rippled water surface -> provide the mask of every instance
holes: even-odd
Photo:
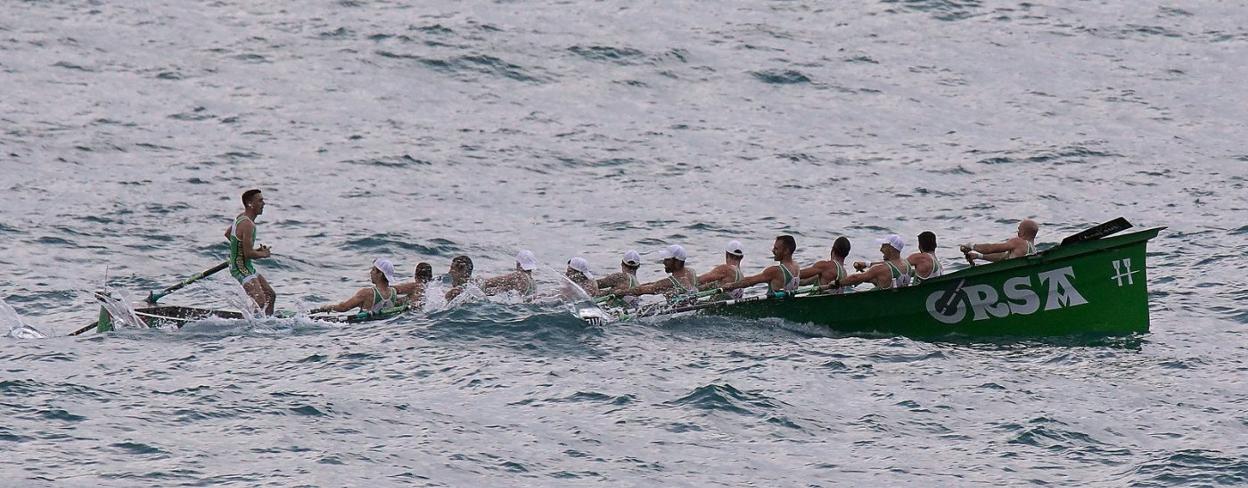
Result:
[[[920,0],[869,2],[394,2],[362,0],[97,2],[0,1],[0,299],[0,327],[28,324],[49,339],[0,338],[0,484],[8,486],[573,486],[1094,485],[1175,486],[1248,484],[1248,391],[1243,333],[1248,323],[1248,250],[1247,9],[1234,2],[999,2]],[[182,330],[123,330],[112,334],[64,337],[95,317],[89,291],[105,284],[138,297],[224,259],[223,232],[251,187],[263,188],[268,204],[258,232],[276,255],[258,265],[279,293],[279,307],[304,308],[344,297],[365,282],[372,258],[391,257],[405,276],[421,260],[443,273],[454,254],[473,255],[480,275],[505,273],[517,248],[535,249],[548,279],[571,255],[584,255],[598,273],[611,272],[622,251],[682,243],[698,272],[715,265],[725,240],[744,241],[747,273],[762,269],[776,233],[796,234],[802,263],[822,258],[836,235],[854,240],[852,259],[872,258],[877,234],[936,231],[949,266],[957,261],[954,243],[1007,238],[1020,217],[1040,220],[1042,248],[1086,227],[1120,215],[1143,227],[1169,226],[1149,247],[1151,333],[1122,339],[976,342],[840,336],[805,324],[696,316],[591,329],[559,306],[478,302],[386,322],[341,328],[303,319],[200,322]],[[231,280],[219,275],[166,299],[170,303],[225,307]],[[644,280],[662,275],[652,261],[641,270]]]

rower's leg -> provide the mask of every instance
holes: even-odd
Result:
[[[260,283],[267,301],[264,306],[265,307],[266,315],[272,316],[274,314],[276,294],[274,290],[263,276],[259,276],[257,279]]]
[[[262,278],[258,277],[248,281],[243,286],[246,293],[255,303],[257,307],[265,307],[268,302],[264,288],[261,282]]]

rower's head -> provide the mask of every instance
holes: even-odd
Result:
[[[832,259],[838,258],[842,260],[848,257],[848,255],[851,249],[851,244],[848,238],[842,236],[837,238],[834,242],[831,252]]]
[[[629,250],[624,255],[621,261],[621,271],[626,273],[635,274],[641,265],[641,256],[636,250]]]
[[[679,271],[684,268],[685,262],[687,259],[687,254],[684,248],[679,245],[671,245],[660,251],[660,257],[664,265],[665,272],[672,273]]]
[[[568,266],[565,275],[574,281],[592,280],[592,273],[590,272],[587,260],[581,257],[574,257],[568,261]]]
[[[733,240],[729,242],[725,248],[725,264],[739,265],[743,259],[744,255],[743,245],[738,240]]]
[[[895,234],[892,234],[882,239],[877,239],[877,242],[880,243],[880,251],[886,260],[891,260],[900,256],[901,252],[905,247],[904,242],[900,236]]]
[[[796,243],[794,237],[790,235],[780,235],[775,239],[775,243],[773,245],[773,258],[777,261],[782,261],[786,259],[791,258],[796,249]]]
[[[448,274],[452,277],[454,283],[461,284],[471,278],[473,267],[473,262],[469,257],[462,255],[453,257]]]
[[[517,271],[531,272],[537,267],[538,263],[537,259],[532,251],[526,249],[518,252],[515,258]]]
[[[1034,239],[1038,233],[1039,227],[1038,223],[1036,221],[1029,219],[1025,219],[1019,222],[1017,233],[1018,237],[1028,240],[1034,240]]]
[[[432,266],[426,262],[420,262],[415,268],[415,281],[422,283],[426,283],[432,280]]]
[[[920,252],[929,253],[935,252],[937,245],[936,236],[933,232],[925,231],[918,235],[918,244]]]
[[[392,263],[388,259],[380,258],[374,260],[370,272],[370,278],[373,283],[378,284],[383,284],[388,286],[397,282],[394,275],[395,269]]]
[[[258,215],[262,214],[265,203],[262,195],[260,189],[251,189],[243,192],[241,199],[245,209],[246,210]]]

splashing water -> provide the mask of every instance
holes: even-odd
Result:
[[[217,299],[236,309],[243,315],[244,319],[250,322],[255,321],[257,317],[264,317],[263,310],[245,291],[242,287],[232,282],[209,281],[205,280],[198,282],[201,288]]]
[[[561,292],[555,296],[566,304],[569,312],[573,315],[592,324],[605,323],[609,315],[598,306],[589,293],[565,275],[543,265],[537,268],[544,274],[549,273],[556,277],[556,281]]]
[[[8,324],[8,331],[7,336],[19,339],[36,339],[47,338],[44,334],[37,329],[25,323],[18,313],[9,305],[4,300],[0,299],[0,326]]]
[[[143,328],[147,327],[146,323],[137,316],[132,306],[133,298],[129,293],[123,290],[106,290],[95,295],[102,305],[112,318],[114,329],[127,328]]]
[[[444,309],[448,305],[445,296],[447,288],[441,279],[435,279],[426,283],[424,292],[423,309],[426,311],[432,311]]]

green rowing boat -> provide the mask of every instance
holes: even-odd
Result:
[[[1149,331],[1148,296],[1146,278],[1146,243],[1165,228],[1161,227],[1106,238],[1067,243],[1031,256],[971,267],[910,287],[843,294],[738,300],[697,306],[703,313],[750,318],[779,318],[798,323],[812,323],[850,334],[883,334],[922,338],[953,335],[1046,337],[1082,334],[1122,335]]]

